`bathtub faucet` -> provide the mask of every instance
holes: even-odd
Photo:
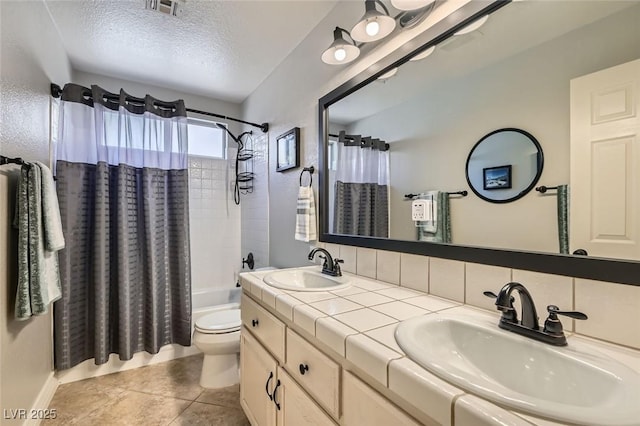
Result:
[[[308,259],[312,261],[316,253],[321,251],[325,256],[319,255],[320,258],[324,260],[321,272],[328,275],[333,276],[342,276],[341,269],[339,264],[344,262],[342,259],[333,259],[333,258],[328,251],[322,248],[315,248],[308,254]]]

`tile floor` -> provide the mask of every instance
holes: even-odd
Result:
[[[249,424],[240,406],[238,385],[216,390],[207,390],[198,385],[203,355],[196,355],[163,363],[62,385],[58,389],[49,407],[57,410],[57,419],[44,422],[62,425],[74,424],[87,425],[142,425],[209,425],[244,426]]]

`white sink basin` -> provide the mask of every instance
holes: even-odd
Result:
[[[273,272],[267,275],[262,280],[270,286],[285,290],[304,291],[325,291],[342,289],[350,286],[348,279],[344,277],[332,277],[312,270],[304,269],[291,269]]]
[[[396,329],[395,338],[408,357],[429,371],[456,386],[500,405],[519,411],[559,421],[587,425],[640,425],[640,374],[594,349],[584,342],[570,341],[566,347],[554,347],[498,328],[497,322],[478,318],[440,314],[431,314],[402,322]]]

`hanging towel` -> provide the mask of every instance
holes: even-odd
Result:
[[[428,191],[418,198],[425,200],[426,205],[425,210],[425,220],[418,223],[418,224],[423,230],[423,231],[431,234],[435,234],[438,229],[438,204],[439,191]]]
[[[32,163],[22,167],[18,184],[16,213],[14,224],[18,229],[18,281],[15,310],[16,319],[25,320],[34,315],[41,315],[47,313],[49,304],[61,297],[61,290],[58,266],[57,251],[64,247],[60,215],[51,171],[42,163]]]
[[[310,241],[316,240],[316,217],[314,196],[312,187],[308,186],[300,186],[297,201],[297,211],[296,220],[295,239],[301,241],[309,242]]]
[[[557,188],[557,214],[558,226],[559,252],[562,254],[568,254],[569,252],[568,218],[569,198],[569,189],[568,185],[559,185]]]
[[[416,222],[417,230],[417,241],[423,241],[445,243],[451,243],[451,225],[449,203],[449,193],[440,191],[428,191],[426,196],[433,196],[436,201],[435,205],[433,209],[435,216],[435,220],[429,221],[422,221]],[[426,226],[421,225],[426,223]]]

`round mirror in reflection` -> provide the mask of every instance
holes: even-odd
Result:
[[[541,175],[543,167],[543,154],[541,146],[531,134],[521,129],[506,128],[494,131],[483,137],[472,149],[467,159],[466,168],[466,177],[469,185],[474,193],[484,200],[495,203],[507,203],[521,198],[534,188]]]

